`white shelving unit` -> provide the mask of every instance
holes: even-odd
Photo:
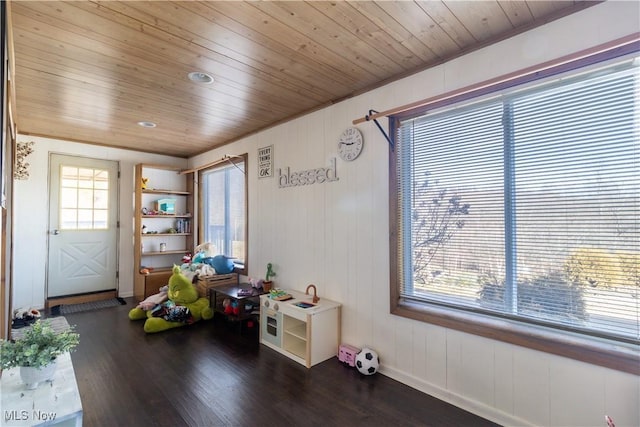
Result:
[[[306,361],[306,356],[308,353],[308,345],[309,341],[307,340],[308,330],[307,330],[310,325],[310,322],[302,321],[284,314],[284,327],[283,348],[297,357]]]

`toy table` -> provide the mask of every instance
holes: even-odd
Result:
[[[241,324],[243,320],[254,319],[257,323],[259,315],[259,301],[257,297],[266,293],[260,289],[253,288],[250,284],[246,283],[241,284],[227,285],[210,288],[211,307],[214,309],[214,312],[223,315],[228,321],[237,322],[239,326],[239,330],[241,330]],[[223,303],[226,298],[238,307],[237,311],[230,313],[226,311]],[[242,290],[246,290],[252,292],[247,295],[238,294]],[[252,305],[251,309],[247,309],[247,305]]]

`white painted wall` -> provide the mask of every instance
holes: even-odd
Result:
[[[120,165],[121,177],[118,190],[120,194],[119,214],[121,229],[119,240],[118,267],[120,272],[119,287],[119,295],[125,297],[133,295],[133,222],[134,166],[138,163],[152,163],[186,167],[187,160],[171,157],[45,138],[18,135],[18,142],[34,141],[34,151],[26,160],[30,165],[29,169],[30,175],[27,180],[14,180],[14,249],[13,286],[13,307],[44,307],[46,295],[45,289],[48,229],[48,184],[49,154],[54,153],[118,161]]]
[[[433,96],[531,66],[640,31],[640,4],[636,2],[607,2],[445,64],[244,139],[230,146],[208,152],[190,159],[190,166],[203,165],[229,154],[249,153],[249,273],[256,276],[263,276],[268,262],[275,264],[275,286],[303,290],[311,282],[318,286],[319,296],[343,302],[342,341],[359,346],[370,345],[380,353],[383,374],[506,425],[567,426],[604,426],[604,414],[612,416],[618,426],[640,426],[640,379],[635,376],[395,316],[389,314],[388,171],[388,144],[372,122],[357,126],[364,133],[365,149],[355,162],[337,161],[339,181],[300,187],[278,188],[277,169],[289,166],[293,172],[326,166],[336,155],[338,135],[371,108],[380,111]],[[257,149],[269,145],[274,145],[276,177],[257,178]]]
[[[275,264],[277,286],[302,290],[311,282],[317,285],[320,296],[343,303],[342,341],[358,346],[369,345],[380,353],[383,374],[505,425],[568,426],[604,426],[604,414],[612,415],[618,426],[640,426],[640,377],[394,316],[389,314],[388,175],[388,145],[373,123],[359,125],[366,141],[362,155],[353,163],[337,162],[339,181],[302,187],[277,188],[277,178],[257,179],[256,149],[274,144],[276,168],[291,167],[292,172],[326,166],[336,154],[339,134],[370,109],[384,110],[436,95],[517,70],[640,31],[640,2],[606,2],[469,55],[244,139],[232,145],[190,159],[190,167],[205,164],[229,154],[249,153],[249,258],[251,275],[264,276],[267,262]],[[132,227],[133,165],[139,161],[180,165],[180,159],[23,136],[20,141],[36,140],[36,153],[30,155],[31,179],[16,182],[14,306],[43,305],[46,250],[47,157],[49,151],[120,160],[123,173],[121,184],[120,296],[132,295]]]

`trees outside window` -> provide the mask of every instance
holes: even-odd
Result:
[[[525,87],[516,87],[488,97],[393,119],[396,127],[395,173],[391,196],[397,225],[398,244],[392,246],[392,268],[400,306],[404,303],[447,308],[632,343],[640,343],[640,218],[640,96],[640,74],[637,60],[627,59]]]

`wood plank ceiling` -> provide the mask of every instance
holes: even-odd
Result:
[[[14,46],[16,122],[21,133],[178,156],[189,157],[432,66],[462,54],[588,7],[598,2],[569,1],[488,1],[183,1],[10,1],[9,24]],[[186,77],[193,71],[207,73],[216,80],[213,84],[195,84]],[[156,122],[156,128],[142,128],[138,121]]]

